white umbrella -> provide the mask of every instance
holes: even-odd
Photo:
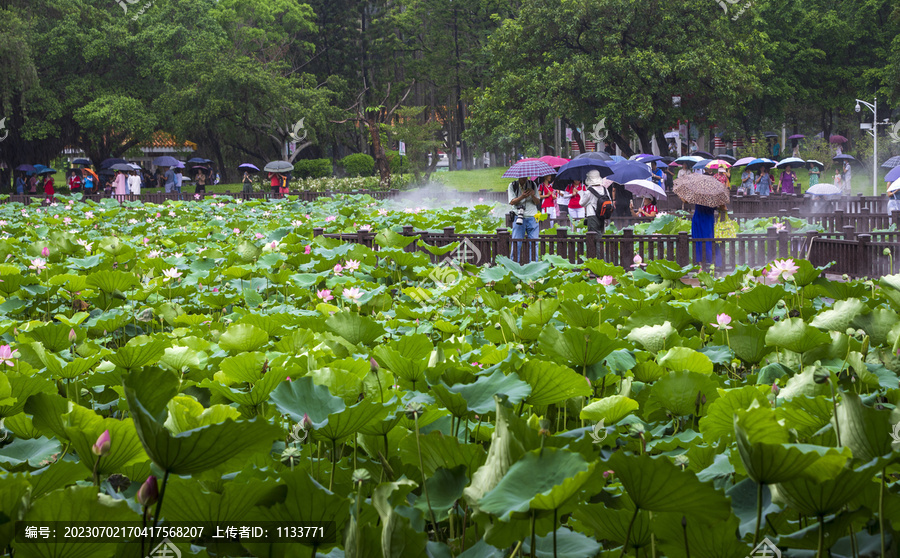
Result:
[[[667,139],[676,139],[680,137],[684,140],[684,136],[680,135],[680,133],[676,131],[672,131],[665,134],[664,133],[664,137]]]
[[[818,183],[814,185],[807,189],[805,193],[813,195],[838,195],[842,193],[841,189],[833,184],[827,183]]]
[[[658,185],[648,180],[639,179],[627,182],[624,186],[626,190],[638,197],[649,197],[667,199],[667,196],[664,190]]]
[[[888,187],[887,192],[890,193],[900,190],[900,179],[897,179]]]
[[[673,162],[678,163],[696,163],[702,160],[704,158],[697,156],[683,156],[678,158]]]
[[[790,166],[795,169],[797,168],[801,168],[806,165],[806,161],[799,158],[790,157],[780,161],[775,168],[782,169],[787,166]]]

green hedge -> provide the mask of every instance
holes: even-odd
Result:
[[[401,174],[410,172],[409,159],[407,156],[400,157],[399,151],[390,150],[386,150],[386,156],[388,160],[392,174]]]
[[[349,155],[340,160],[340,164],[344,169],[349,177],[368,177],[374,175],[374,158],[368,155],[361,153]]]
[[[327,178],[333,176],[333,167],[330,159],[305,159],[294,162],[294,170],[296,178]]]

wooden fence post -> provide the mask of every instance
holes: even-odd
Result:
[[[586,236],[585,257],[588,259],[597,259],[597,247],[599,236],[596,231],[587,231]]]
[[[617,263],[627,270],[633,261],[635,252],[634,249],[634,231],[632,227],[624,228],[622,235],[623,239],[620,245],[620,262]]]
[[[836,210],[834,213],[834,228],[835,232],[842,231],[845,224],[844,219],[844,210]]]
[[[858,270],[859,276],[864,276],[873,277],[877,275],[874,268],[878,258],[870,258],[870,249],[871,235],[867,234],[861,234],[858,236],[857,249],[857,267],[854,268]]]
[[[841,228],[842,231],[846,240],[851,240],[851,241],[856,239],[856,233],[855,228],[851,225],[846,225]]]
[[[569,254],[567,238],[568,230],[565,226],[557,229],[557,249],[556,251],[557,255],[561,257],[570,261],[574,261],[574,257],[570,259]]]
[[[324,233],[324,228],[318,227],[313,229],[313,233],[314,237],[322,236]]]
[[[784,258],[790,258],[790,242],[788,233],[787,229],[783,229],[777,233],[778,239],[778,249],[779,257]]]
[[[676,250],[675,252],[676,262],[679,266],[684,267],[690,264],[691,259],[690,250],[691,246],[690,237],[688,232],[683,231],[678,233],[676,244]]]
[[[777,231],[774,226],[767,227],[767,238],[765,244],[766,248],[765,250],[766,256],[766,260],[771,262],[776,259],[776,255]]]
[[[896,224],[899,228],[900,226],[900,211],[896,210],[894,210],[891,214],[891,224]]]
[[[496,264],[496,260],[494,259],[498,254],[506,257],[510,257],[510,234],[508,229],[504,228],[501,228],[497,230],[497,249],[491,261],[491,265]]]

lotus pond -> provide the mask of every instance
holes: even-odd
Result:
[[[122,543],[23,541],[15,537],[15,521],[127,521],[162,526],[176,522],[323,521],[332,526],[336,540],[317,544],[172,540],[183,556],[348,557],[742,557],[779,548],[783,556],[896,556],[900,511],[900,359],[900,275],[869,281],[831,281],[805,261],[774,262],[765,270],[742,269],[720,278],[667,262],[639,262],[627,270],[594,259],[576,267],[560,261],[519,265],[501,256],[494,267],[477,268],[462,262],[455,282],[434,281],[436,264],[424,252],[409,252],[399,227],[492,231],[491,207],[410,212],[351,197],[305,204],[290,200],[243,202],[222,198],[155,205],[96,203],[60,198],[55,206],[0,205],[0,529],[0,550],[13,557],[143,557],[153,541]],[[332,232],[377,229],[379,251],[311,234],[317,226]],[[430,249],[448,255],[454,246]]]

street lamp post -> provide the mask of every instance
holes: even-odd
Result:
[[[873,196],[878,197],[877,186],[878,154],[878,140],[877,127],[878,123],[877,114],[877,97],[875,97],[872,104],[858,99],[856,101],[855,110],[858,114],[861,110],[861,105],[863,105],[870,109],[873,113],[873,124],[872,129],[868,132],[874,137],[873,156]]]

